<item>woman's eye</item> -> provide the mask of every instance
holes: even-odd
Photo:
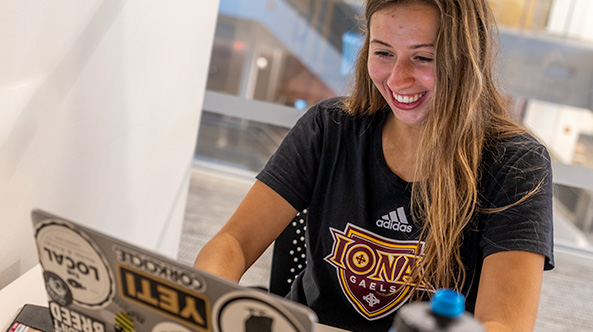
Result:
[[[374,54],[380,57],[387,57],[391,55],[389,52],[383,51],[375,51]]]
[[[432,58],[420,56],[417,56],[416,59],[421,62],[432,62],[433,60]]]

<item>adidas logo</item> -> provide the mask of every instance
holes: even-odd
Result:
[[[386,215],[382,216],[382,218],[376,221],[376,225],[379,227],[401,232],[408,233],[412,232],[412,227],[409,223],[405,214],[404,208],[400,206],[397,210],[393,211]]]

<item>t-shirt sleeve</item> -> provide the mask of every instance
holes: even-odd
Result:
[[[481,201],[483,208],[503,208],[502,211],[490,213],[483,211],[483,234],[480,244],[483,252],[484,258],[493,253],[504,251],[524,251],[537,253],[545,256],[545,270],[554,268],[553,245],[553,195],[551,162],[547,149],[542,145],[531,140],[526,142],[515,142],[500,149],[502,153],[489,161],[495,165],[488,168],[484,175],[490,179]]]
[[[256,177],[287,200],[294,208],[300,211],[308,206],[315,181],[323,142],[324,128],[321,114],[322,108],[319,104],[309,109],[297,122],[284,139],[276,151],[268,161],[263,169]]]

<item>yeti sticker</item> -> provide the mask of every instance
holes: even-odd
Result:
[[[353,306],[361,315],[369,320],[375,320],[386,316],[396,310],[407,301],[415,284],[410,278],[414,267],[421,258],[423,242],[413,241],[400,241],[386,238],[349,224],[343,232],[330,228],[334,242],[332,252],[324,260],[335,267],[338,279],[343,292]],[[426,289],[425,284],[420,284],[418,289]]]

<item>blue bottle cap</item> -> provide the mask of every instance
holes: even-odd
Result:
[[[438,315],[451,318],[456,317],[462,314],[465,310],[465,299],[463,295],[453,290],[447,289],[441,289],[436,292],[434,296],[431,300],[431,308],[432,312]]]

